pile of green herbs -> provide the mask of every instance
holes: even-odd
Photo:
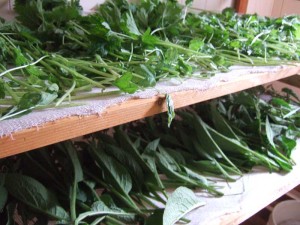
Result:
[[[0,120],[6,119],[27,113],[35,109],[73,105],[73,101],[79,99],[87,99],[104,95],[124,92],[133,93],[142,89],[155,86],[158,80],[171,78],[182,79],[193,77],[205,78],[221,71],[227,71],[231,65],[268,65],[289,64],[295,61],[299,60],[300,24],[298,16],[288,16],[283,18],[273,19],[251,15],[238,15],[229,8],[220,13],[193,13],[188,11],[191,1],[187,1],[185,6],[179,4],[175,1],[145,0],[135,3],[129,3],[124,0],[108,0],[90,15],[83,15],[78,0],[59,0],[55,1],[47,0],[16,0],[14,8],[18,15],[13,22],[0,20],[0,106]],[[114,85],[120,90],[103,93],[106,88]],[[89,93],[94,88],[100,88],[96,93]]]
[[[231,182],[240,178],[243,174],[251,171],[254,166],[258,166],[264,171],[276,172],[281,171],[291,171],[294,163],[291,157],[292,150],[296,147],[296,140],[300,134],[299,98],[289,89],[283,89],[284,96],[280,96],[271,90],[257,89],[246,91],[196,105],[178,112],[170,127],[167,115],[160,115],[85,136],[82,140],[67,141],[37,150],[1,160],[0,185],[0,219],[11,225],[17,213],[23,222],[30,221],[34,224],[46,224],[50,220],[58,221],[55,224],[140,224],[173,225],[177,221],[188,222],[182,215],[206,203],[196,198],[190,189],[196,189],[204,195],[218,197],[223,196],[220,181]],[[171,197],[166,190],[175,189]]]

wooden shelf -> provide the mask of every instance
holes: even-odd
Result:
[[[105,112],[100,115],[95,115],[80,117],[74,116],[47,123],[41,126],[23,130],[14,133],[8,136],[0,138],[0,158],[2,158],[31,150],[51,144],[80,136],[132,121],[136,120],[166,111],[165,100],[164,96],[158,96],[148,99],[139,99],[129,100],[123,103],[109,107]],[[174,102],[175,109],[203,101],[204,101],[257,86],[288,77],[300,73],[300,66],[293,66],[289,67],[284,67],[275,72],[251,73],[239,76],[229,81],[223,81],[217,83],[207,90],[203,91],[197,91],[193,90],[177,92],[170,94]]]
[[[206,205],[195,210],[189,214],[187,218],[191,219],[193,221],[188,225],[236,225],[241,223],[268,205],[300,184],[300,146],[293,153],[293,159],[295,160],[296,164],[291,172],[285,174],[273,173],[270,174],[268,171],[262,171],[258,169],[250,173],[245,175],[237,181],[232,183],[223,183],[225,195],[220,198],[214,198],[202,197],[201,200],[205,201]],[[217,185],[221,184],[219,181]]]

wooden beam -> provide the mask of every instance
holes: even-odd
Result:
[[[248,0],[236,0],[235,4],[235,8],[238,13],[240,13],[245,14],[247,11],[248,4]]]

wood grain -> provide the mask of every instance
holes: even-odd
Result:
[[[235,7],[237,12],[240,13],[244,14],[245,13],[247,12],[248,2],[248,0],[237,0],[236,3]]]
[[[164,100],[164,96],[157,96],[149,99],[136,99],[127,101],[121,104],[110,107],[102,115],[95,115],[80,117],[76,116],[58,120],[54,122],[47,123],[37,128],[31,128],[14,133],[10,136],[4,137],[0,139],[0,158],[2,158],[31,150],[51,144],[80,136],[132,121],[136,120],[166,111],[166,106]],[[178,92],[171,94],[175,108],[178,108],[225,95],[281,79],[291,76],[300,72],[300,66],[295,66],[282,69],[276,73],[272,72],[247,74],[228,82],[221,82],[217,83],[211,88],[205,91],[190,91]]]

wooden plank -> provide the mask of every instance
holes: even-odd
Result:
[[[236,0],[236,3],[235,8],[238,13],[242,13],[243,14],[247,12],[248,2],[248,0]]]
[[[158,96],[148,99],[140,99],[130,100],[118,105],[110,107],[102,115],[94,115],[82,117],[75,116],[48,123],[40,127],[23,130],[19,132],[14,133],[10,136],[4,137],[0,139],[0,158],[2,158],[24,152],[44,146],[87,134],[125,123],[166,111],[166,108],[163,96]],[[300,72],[300,66],[294,66],[292,67],[285,67],[275,73],[274,72],[256,73],[246,74],[239,77],[228,82],[220,82],[216,84],[208,90],[204,91],[188,91],[172,93],[171,96],[174,102],[175,109],[196,103],[225,95],[284,78],[296,74]]]

